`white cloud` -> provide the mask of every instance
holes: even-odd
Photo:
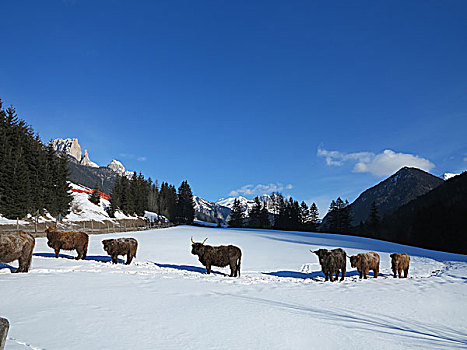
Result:
[[[348,153],[344,153],[337,151],[330,151],[323,149],[320,146],[317,151],[317,155],[326,158],[327,165],[342,166],[345,161],[350,160],[369,161],[374,155],[373,153],[367,152]]]
[[[143,156],[139,157],[136,159],[139,161],[146,161],[147,159],[147,157]]]
[[[401,153],[397,153],[391,150],[385,150],[381,153],[377,154],[370,152],[346,153],[335,151],[328,151],[319,147],[317,153],[318,156],[325,157],[327,165],[342,166],[347,161],[354,161],[358,162],[354,165],[353,172],[367,172],[379,177],[391,175],[403,167],[415,167],[429,172],[435,165],[427,159],[411,154]]]
[[[269,194],[273,192],[280,192],[286,189],[292,189],[294,185],[290,184],[284,185],[280,183],[274,183],[264,185],[262,184],[253,185],[251,184],[245,185],[238,189],[234,190],[229,193],[229,196],[237,196],[241,195],[245,196],[254,195],[258,195]]]

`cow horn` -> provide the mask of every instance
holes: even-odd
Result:
[[[204,244],[208,238],[207,238],[202,242],[203,246]]]
[[[193,237],[191,237],[191,241],[194,245],[195,242],[193,241]]]

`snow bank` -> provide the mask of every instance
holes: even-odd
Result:
[[[0,308],[2,315],[10,320],[11,324],[7,349],[236,349],[406,349],[410,348],[441,349],[467,347],[467,305],[464,301],[467,294],[467,256],[437,252],[369,239],[325,234],[207,228],[181,226],[172,228],[119,234],[91,236],[87,261],[72,260],[76,252],[62,252],[62,258],[55,259],[44,238],[37,239],[31,272],[27,274],[10,274],[11,265],[0,265]],[[345,282],[325,283],[316,256],[308,250],[320,248],[343,247],[350,256],[358,252],[374,250],[381,255],[381,277],[374,279],[371,272],[368,280],[359,280],[356,271],[349,266]],[[208,276],[196,257],[190,254],[190,236],[199,242],[208,236],[207,245],[234,244],[242,248],[242,278],[226,278],[229,268],[213,268],[214,273]],[[135,237],[139,243],[137,256],[131,265],[111,265],[100,241],[110,237]],[[408,252],[412,258],[408,279],[392,279],[389,252]]]

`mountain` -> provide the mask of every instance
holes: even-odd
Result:
[[[227,223],[230,217],[231,209],[228,207],[220,205],[217,203],[208,201],[202,198],[197,196],[193,196],[194,205],[195,213],[195,218],[202,221],[209,222],[218,223],[217,219],[222,223]]]
[[[76,160],[80,164],[86,166],[97,168],[100,166],[90,160],[87,150],[85,150],[84,155],[81,152],[81,146],[80,146],[77,138],[69,139],[71,138],[63,139],[59,139],[52,140],[51,143],[55,151],[59,153],[63,153],[67,154]]]
[[[380,217],[393,212],[401,206],[432,190],[444,182],[441,178],[432,175],[422,170],[415,168],[404,167],[385,180],[363,192],[354,202],[350,204],[350,210],[352,217],[352,225],[356,226],[362,221],[366,221],[370,213],[372,203],[375,202]],[[325,224],[327,215],[323,220]]]
[[[248,199],[242,196],[237,196],[239,197],[231,197],[223,199],[221,199],[216,203],[219,205],[232,209],[235,199],[238,199],[245,212],[249,213],[253,207],[255,202],[252,199]],[[270,213],[273,213],[273,196],[275,195],[269,195],[265,194],[258,197],[262,203],[265,203],[267,208]]]
[[[52,146],[57,153],[66,153],[69,157],[69,167],[70,171],[69,180],[74,183],[91,188],[97,183],[101,191],[110,194],[113,188],[117,176],[125,175],[130,179],[134,172],[127,171],[121,162],[117,160],[113,160],[105,167],[101,167],[96,163],[91,161],[87,150],[85,150],[83,155],[81,147],[77,138],[59,139],[61,138],[51,141]]]
[[[254,200],[246,198],[242,196],[225,198],[221,199],[217,202],[210,202],[200,197],[194,196],[195,210],[195,218],[202,221],[211,222],[217,222],[215,214],[217,210],[217,219],[219,219],[226,224],[230,218],[231,211],[235,199],[239,200],[245,214],[249,214],[254,205]],[[260,201],[266,204],[268,210],[272,215],[273,211],[273,197],[265,194],[266,195],[259,196]]]
[[[393,213],[386,216],[382,222],[378,238],[421,247],[431,249],[467,254],[467,238],[466,234],[467,222],[467,171],[459,175],[451,178],[427,193],[400,207]]]
[[[121,174],[119,174],[110,168],[106,167],[91,167],[83,165],[75,161],[70,156],[70,161],[68,162],[68,166],[70,170],[69,180],[74,183],[85,186],[93,189],[96,183],[99,185],[99,189],[103,192],[110,194],[113,188],[116,178]]]

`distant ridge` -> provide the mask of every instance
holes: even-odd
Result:
[[[444,183],[444,180],[417,168],[404,167],[388,178],[376,185],[366,190],[353,202],[349,205],[352,218],[352,225],[356,226],[362,221],[366,221],[370,214],[372,202],[375,202],[380,217],[391,213],[403,205],[430,191]]]

